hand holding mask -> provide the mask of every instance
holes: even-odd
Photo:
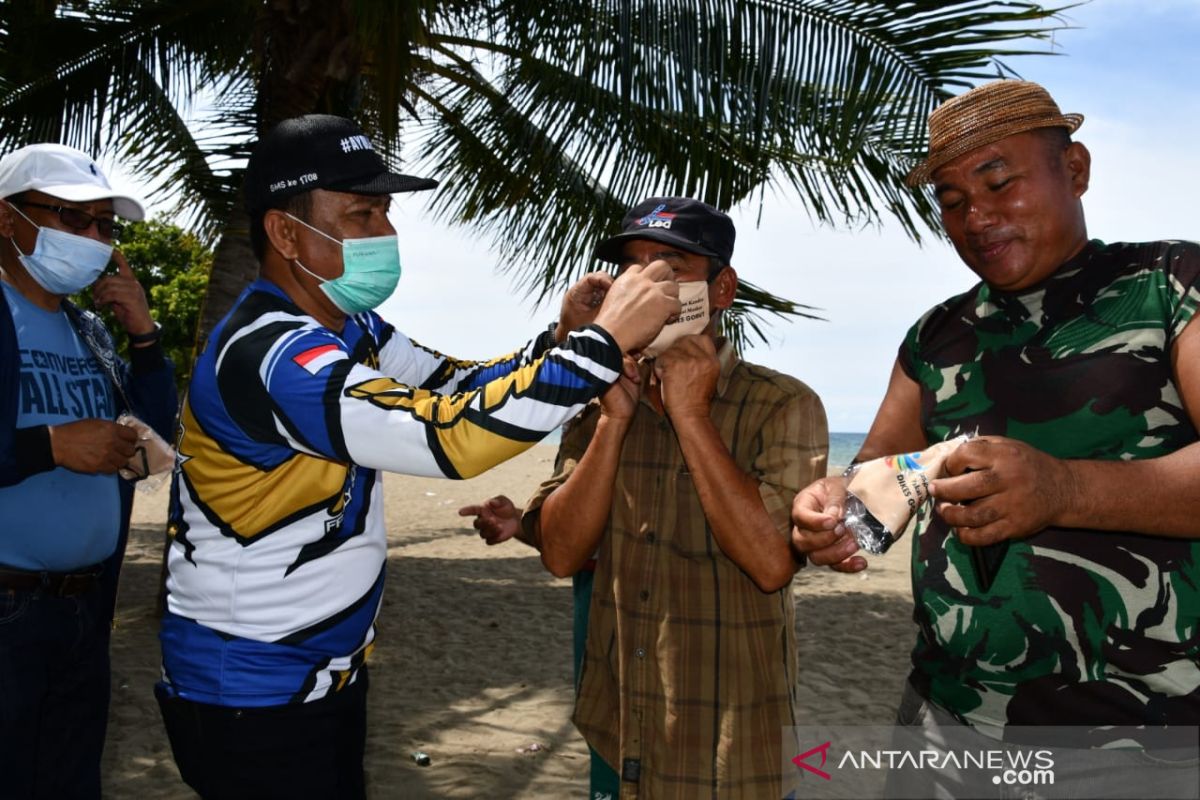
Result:
[[[929,499],[929,481],[943,476],[945,460],[951,452],[971,437],[963,435],[933,445],[920,452],[893,455],[866,461],[851,467],[844,475],[850,480],[847,489],[845,523],[862,549],[876,555],[884,553],[902,535],[910,520]]]

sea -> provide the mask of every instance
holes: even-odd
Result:
[[[831,432],[828,465],[844,467],[849,465],[861,447],[866,435],[865,433],[843,432]],[[556,445],[561,441],[560,430],[556,429],[543,440],[543,444]]]
[[[829,466],[847,467],[859,451],[865,439],[866,433],[839,432],[830,432],[830,443],[828,461]]]

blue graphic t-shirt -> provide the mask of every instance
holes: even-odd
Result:
[[[120,513],[117,475],[81,474],[61,467],[31,476],[14,485],[0,488],[0,565],[27,570],[69,571],[101,562],[116,549]],[[17,426],[58,425],[88,418],[115,419],[115,401],[110,380],[62,311],[49,312],[33,304],[7,284],[0,284],[13,318],[19,348],[20,370]]]

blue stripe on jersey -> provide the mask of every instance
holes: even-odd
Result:
[[[458,387],[458,391],[468,391],[479,388],[495,379],[509,375],[520,366],[520,358],[512,358],[486,367],[471,375],[468,380],[460,383]]]
[[[221,398],[217,383],[216,358],[220,355],[218,346],[230,317],[226,316],[211,333],[207,345],[196,360],[188,391],[188,401],[197,420],[202,422],[205,432],[220,443],[232,455],[245,462],[269,468],[277,466],[294,455],[294,451],[289,447],[280,444],[258,441],[246,436],[232,420]],[[235,304],[235,309],[252,292],[261,291],[263,282],[259,280],[246,289]]]
[[[267,374],[267,390],[283,412],[284,421],[294,437],[316,452],[328,458],[344,459],[346,454],[341,438],[340,423],[337,418],[340,412],[336,402],[328,406],[316,400],[339,387],[328,385],[331,380],[343,381],[345,376],[334,369],[334,364],[344,366],[352,362],[350,357],[357,343],[364,335],[358,325],[359,316],[347,319],[340,339],[321,329],[310,329],[290,338],[278,351]],[[347,355],[347,359],[325,366],[315,376],[293,359],[314,348],[334,343]]]
[[[166,685],[171,693],[192,701],[227,706],[262,707],[291,703],[309,680],[315,668],[314,654],[324,655],[326,659],[341,658],[359,649],[365,640],[364,631],[370,631],[383,590],[384,576],[382,571],[370,593],[348,609],[351,613],[324,621],[332,627],[305,639],[303,646],[274,642],[264,642],[223,634],[183,617],[167,612],[163,615],[160,632]]]
[[[180,453],[185,460],[172,501],[171,608],[162,623],[163,664],[168,690],[196,701],[227,705],[270,706],[302,701],[320,693],[335,670],[341,680],[361,662],[381,598],[386,539],[381,510],[371,502],[377,473],[361,463],[394,470],[471,474],[541,436],[600,392],[621,366],[621,356],[610,336],[598,329],[572,333],[561,354],[536,362],[547,350],[539,343],[487,365],[451,361],[416,347],[371,313],[350,318],[338,336],[318,325],[266,280],[252,284],[214,333],[194,370],[188,413],[212,438],[181,436]],[[318,590],[288,578],[327,566],[362,586],[347,595],[340,580],[317,581]],[[477,385],[512,376],[499,390],[469,398],[449,396],[463,388],[457,375]],[[442,375],[433,400],[416,413],[410,387],[429,382]],[[240,536],[236,566],[219,561],[205,550],[228,551],[221,537]],[[357,394],[345,387],[351,368],[369,375],[372,388]],[[443,450],[442,429],[463,422],[454,442],[453,459]],[[279,581],[237,581],[244,569],[246,575],[280,575]],[[335,346],[350,357],[339,360],[326,358]],[[309,485],[319,485],[322,495],[310,499]],[[297,609],[291,625],[282,609]],[[322,600],[306,608],[305,597]],[[361,466],[349,465],[357,451]]]
[[[585,389],[590,385],[588,381],[581,377],[576,370],[552,358],[548,358],[543,364],[538,374],[538,382],[579,390]]]

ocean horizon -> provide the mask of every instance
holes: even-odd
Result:
[[[847,432],[830,432],[830,444],[828,462],[829,466],[847,467],[861,448],[867,433]]]

